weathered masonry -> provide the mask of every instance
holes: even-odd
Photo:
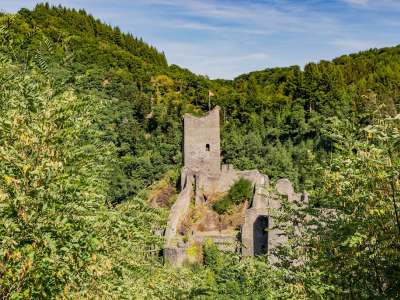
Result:
[[[269,181],[268,177],[256,170],[244,171],[235,170],[231,165],[221,165],[220,148],[220,110],[218,106],[203,117],[196,117],[188,114],[184,115],[184,166],[181,173],[181,192],[171,209],[170,215],[165,234],[165,244],[164,255],[166,262],[179,266],[186,261],[196,261],[197,257],[190,257],[193,247],[201,246],[206,240],[212,240],[222,251],[239,251],[242,255],[247,256],[270,254],[274,248],[285,240],[278,230],[274,229],[274,221],[270,211],[280,208],[279,197],[269,191]],[[200,230],[191,228],[189,232],[182,232],[181,227],[190,214],[206,210],[209,199],[214,195],[226,192],[239,178],[245,178],[253,183],[254,190],[253,199],[240,213],[239,231],[232,227],[223,228],[210,225],[213,219],[210,212]],[[306,198],[305,194],[295,193],[289,180],[281,179],[276,183],[275,193],[288,196],[289,201],[300,201]],[[191,201],[195,202],[191,209]]]
[[[199,171],[201,170],[210,174],[219,174],[221,165],[220,149],[219,108],[216,108],[203,118],[197,118],[187,114],[184,119],[184,164],[187,168],[195,171]]]

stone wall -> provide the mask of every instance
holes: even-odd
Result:
[[[183,185],[183,188],[174,204],[171,208],[171,210],[165,233],[165,246],[170,247],[175,246],[176,242],[175,238],[177,234],[177,229],[182,218],[187,214],[189,210],[190,202],[193,196],[193,175],[190,171],[183,167],[181,177],[181,181]]]
[[[272,251],[277,247],[286,241],[286,237],[278,229],[274,228],[274,223],[273,210],[279,209],[281,205],[278,195],[287,196],[289,201],[306,201],[306,194],[295,192],[291,182],[287,179],[282,179],[278,180],[273,191],[269,191],[269,177],[255,170],[249,171],[236,171],[232,166],[223,166],[219,176],[214,175],[212,176],[201,172],[197,173],[185,167],[182,170],[182,191],[172,208],[165,235],[166,240],[164,253],[165,261],[176,266],[181,266],[184,262],[188,260],[187,250],[190,244],[182,241],[177,233],[177,229],[184,216],[188,213],[191,200],[195,193],[214,192],[222,192],[228,190],[232,184],[240,178],[244,178],[251,181],[254,185],[254,193],[251,205],[245,212],[245,216],[239,237],[235,233],[219,232],[193,232],[193,242],[201,244],[207,239],[214,241],[217,247],[224,251],[236,251],[240,250],[243,256],[251,256],[263,254],[268,254],[271,261],[276,261],[276,258],[272,255]],[[203,188],[199,188],[200,183]]]
[[[244,223],[241,230],[242,252],[241,250],[243,256],[252,256],[262,254],[267,254],[270,249],[269,241],[270,219],[268,215],[268,210],[267,191],[269,184],[269,180],[267,176],[256,171],[243,171],[239,172],[240,176],[254,182],[254,192],[252,204],[250,208],[246,210]],[[263,229],[260,226],[260,220],[265,218],[266,221]],[[260,245],[265,246],[262,252]]]
[[[238,171],[234,169],[232,165],[222,165],[221,170],[219,174],[209,174],[205,172],[201,171],[195,173],[196,181],[196,204],[198,204],[202,201],[204,201],[204,196],[208,196],[217,193],[223,193],[228,191],[233,184],[241,178],[246,179],[253,183],[254,186],[267,186],[269,181],[268,176],[261,174],[258,170],[242,171]],[[256,200],[259,200],[263,197],[257,197]]]
[[[236,252],[239,248],[240,247],[238,238],[236,232],[225,233],[217,232],[205,232],[201,233],[195,233],[193,237],[195,242],[200,243],[198,244],[203,244],[207,241],[211,240],[218,249],[225,252]]]

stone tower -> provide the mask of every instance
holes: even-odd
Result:
[[[184,166],[194,171],[202,171],[211,174],[218,174],[221,170],[220,145],[220,116],[219,118],[220,109],[217,105],[209,114],[203,117],[195,117],[189,114],[185,114],[184,119]]]

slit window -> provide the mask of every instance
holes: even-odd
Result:
[[[206,151],[210,151],[210,144],[206,144]]]

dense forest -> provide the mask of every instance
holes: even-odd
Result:
[[[400,299],[400,177],[400,46],[370,50],[300,67],[273,68],[242,75],[232,80],[212,80],[168,63],[163,53],[139,39],[103,23],[84,11],[39,4],[32,10],[22,9],[16,14],[0,13],[0,299],[88,298],[237,299],[364,299]],[[168,208],[152,208],[149,202],[151,194],[167,185],[176,193],[182,160],[182,118],[185,113],[202,114],[208,111],[208,91],[213,93],[212,104],[221,106],[222,146],[224,161],[240,169],[258,169],[273,180],[288,176],[298,189],[310,193],[310,203],[306,208],[286,204],[279,217],[290,242],[278,249],[279,262],[273,265],[264,257],[243,259],[238,255],[219,252],[212,244],[204,246],[204,263],[179,269],[164,266],[161,258],[162,238],[155,232],[165,226]],[[299,235],[295,228],[300,223],[306,229]]]

